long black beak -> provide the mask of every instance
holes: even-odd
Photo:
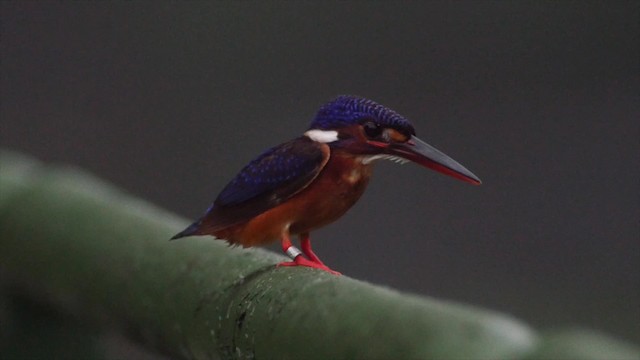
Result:
[[[460,180],[476,185],[480,185],[481,181],[477,176],[460,164],[451,158],[435,148],[420,140],[419,138],[412,136],[409,140],[403,143],[393,143],[387,147],[387,151],[392,155],[398,156],[439,172],[453,177]]]

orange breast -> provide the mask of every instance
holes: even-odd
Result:
[[[291,234],[297,234],[310,231],[331,223],[341,217],[362,195],[367,185],[372,172],[371,164],[364,165],[360,158],[338,151],[332,151],[330,159],[315,180],[303,190],[285,202],[255,217],[248,222],[217,231],[214,235],[219,238],[225,239],[232,243],[246,247],[266,244],[280,239],[283,233],[287,231]]]

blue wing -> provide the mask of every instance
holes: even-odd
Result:
[[[301,137],[270,149],[265,152],[245,166],[240,172],[220,193],[214,203],[215,208],[239,206],[256,199],[263,199],[264,203],[272,207],[279,204],[307,186],[317,175],[325,163],[328,156],[322,149],[321,145],[305,137]]]
[[[308,186],[319,173],[327,162],[329,157],[326,145],[322,145],[305,137],[301,137],[270,149],[244,167],[240,172],[221,192],[204,216],[176,235],[172,239],[199,234],[210,234],[214,231],[244,222],[280,204]]]

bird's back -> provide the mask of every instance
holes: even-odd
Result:
[[[320,144],[303,136],[281,144],[266,151],[244,167],[233,180],[226,185],[204,216],[182,232],[176,235],[174,239],[192,235],[214,235],[219,232],[235,225],[242,224],[255,217],[281,204],[302,190],[317,177],[329,158],[329,151],[326,145]]]

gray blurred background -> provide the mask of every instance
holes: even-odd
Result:
[[[412,120],[419,136],[471,169],[485,182],[478,188],[412,165],[379,164],[369,189],[359,203],[341,220],[313,234],[315,249],[327,264],[347,275],[410,292],[483,306],[513,314],[539,327],[579,325],[598,328],[633,341],[640,341],[640,281],[639,120],[639,2],[461,2],[390,2],[92,3],[40,3],[2,2],[0,146],[29,153],[46,161],[72,163],[111,181],[134,194],[191,219],[199,216],[241,166],[265,149],[304,132],[319,106],[339,94],[357,94],[385,104]]]

